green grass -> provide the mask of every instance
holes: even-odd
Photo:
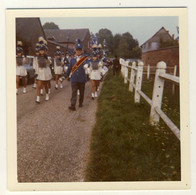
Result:
[[[109,72],[104,82],[98,101],[97,121],[93,130],[91,144],[90,158],[86,172],[86,176],[85,181],[171,181],[177,181],[181,179],[180,168],[180,143],[170,130],[166,126],[161,120],[160,126],[154,127],[149,125],[149,119],[150,107],[142,98],[140,104],[135,104],[133,100],[133,93],[128,91],[128,85],[125,85],[121,76],[112,76],[111,72]],[[142,87],[150,94],[150,83],[148,80]]]

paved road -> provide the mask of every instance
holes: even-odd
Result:
[[[40,105],[35,103],[36,91],[30,84],[27,88],[27,94],[22,94],[20,91],[17,97],[17,135],[18,179],[19,182],[64,182],[83,181],[84,177],[84,171],[87,163],[89,152],[90,141],[92,129],[95,122],[95,114],[97,106],[96,100],[91,100],[90,92],[91,88],[89,81],[86,85],[84,104],[83,108],[79,108],[77,103],[76,111],[71,111],[67,108],[70,104],[71,91],[70,82],[64,81],[64,88],[62,89],[55,90],[54,85],[54,81],[52,81],[52,90],[49,101],[45,101],[45,96],[42,97]]]

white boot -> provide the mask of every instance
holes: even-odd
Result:
[[[93,98],[93,101],[95,96],[93,92],[92,94],[92,100]]]
[[[23,92],[25,95],[26,91],[26,88],[23,88]]]
[[[63,88],[63,84],[61,82],[60,86],[61,90]]]
[[[16,93],[18,96],[18,89],[16,89]]]
[[[97,91],[101,90],[99,88],[99,87],[97,87]]]
[[[58,89],[58,84],[57,85],[56,83],[55,88]]]
[[[48,92],[49,95],[51,93],[51,89],[49,87]]]
[[[33,85],[33,89],[34,87],[36,90],[36,86],[37,86],[35,82]]]
[[[80,95],[80,91],[78,89],[77,91],[78,97]]]
[[[40,95],[43,95],[43,89],[40,90]]]
[[[49,99],[49,94],[46,94],[45,100],[48,101]]]
[[[98,97],[97,91],[95,91],[95,97]]]
[[[36,99],[36,103],[40,103],[40,96],[37,96]]]

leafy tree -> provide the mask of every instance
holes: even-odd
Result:
[[[129,58],[129,52],[130,54],[129,46],[125,38],[121,38],[119,42],[119,43],[117,51],[117,55],[124,58]]]
[[[132,49],[130,57],[133,58],[137,58],[141,59],[142,51],[142,49],[138,46],[136,46],[136,47]]]
[[[53,22],[47,22],[43,25],[43,29],[59,29],[59,26],[57,25]]]
[[[109,51],[109,52],[113,53],[113,37],[112,33],[109,29],[105,28],[106,29],[100,29],[98,33],[96,33],[97,38],[98,36],[99,43],[101,43],[103,45],[104,38],[106,40],[106,44]]]

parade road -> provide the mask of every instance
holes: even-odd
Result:
[[[36,95],[36,89],[32,89],[32,85],[27,85],[27,94],[22,94],[22,90],[21,87],[17,96],[17,156],[18,178],[18,182],[63,182],[84,181],[84,172],[87,164],[90,147],[90,141],[92,129],[95,122],[96,100],[91,100],[91,85],[89,81],[86,84],[83,108],[79,108],[77,101],[76,111],[71,111],[67,108],[70,104],[71,92],[71,84],[69,81],[65,80],[63,84],[64,85],[63,89],[56,90],[54,87],[54,81],[51,82],[52,85],[50,97],[50,101],[45,101],[45,95],[41,97],[40,105],[35,103]]]

